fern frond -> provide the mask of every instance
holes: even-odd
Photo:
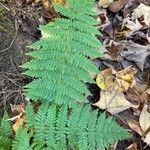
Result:
[[[90,77],[91,73],[97,73],[98,69],[95,66],[90,59],[92,59],[101,55],[99,51],[97,50],[101,45],[99,41],[94,35],[99,33],[94,26],[96,24],[96,20],[93,18],[94,14],[92,10],[92,1],[76,0],[78,1],[67,0],[65,6],[58,5],[54,5],[56,9],[62,15],[66,18],[57,18],[52,22],[39,28],[42,33],[42,38],[38,41],[29,46],[31,48],[35,50],[28,53],[33,59],[29,62],[25,63],[22,67],[28,70],[24,74],[37,78],[33,82],[25,86],[25,95],[34,100],[54,102],[60,104],[66,103],[70,103],[74,101],[86,101],[85,95],[90,94],[85,85],[85,82],[94,82],[91,76]]]
[[[33,110],[31,105],[29,104],[27,104],[25,112],[25,117],[27,128],[33,128],[34,126],[35,119],[34,118],[35,114],[34,110]]]
[[[39,150],[47,148],[48,149],[58,150],[59,149],[66,150],[68,144],[69,145],[70,145],[73,150],[77,149],[84,150],[95,150],[96,148],[100,149],[104,149],[115,142],[116,141],[121,140],[128,137],[129,136],[127,132],[121,127],[111,118],[106,118],[106,114],[102,114],[99,118],[97,115],[98,111],[92,111],[90,107],[91,106],[85,106],[73,104],[72,105],[71,109],[70,107],[69,109],[67,105],[61,105],[63,106],[59,107],[54,104],[48,106],[48,104],[42,104],[42,105],[39,110],[35,116],[35,122],[33,138],[33,143],[32,145],[34,149],[39,149]]]
[[[0,150],[9,150],[12,144],[12,141],[9,137],[0,135]]]
[[[15,134],[15,138],[12,145],[12,150],[32,150],[32,149],[29,144],[30,144],[30,135],[28,134],[26,129],[24,128],[19,128],[17,131],[16,136]]]
[[[9,118],[7,113],[5,113],[1,121],[0,128],[0,135],[6,136],[10,136],[10,135],[12,132],[10,121],[8,120]]]
[[[12,133],[11,125],[9,119],[8,121],[9,118],[7,113],[5,113],[1,121],[0,128],[0,146],[1,150],[6,150],[10,148],[12,143],[12,141],[10,137]]]

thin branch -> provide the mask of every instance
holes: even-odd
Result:
[[[9,47],[6,48],[2,50],[0,50],[0,53],[8,50],[12,47],[15,41],[18,34],[18,30],[17,17],[15,17],[15,32],[16,30],[15,35],[12,41],[9,46]]]

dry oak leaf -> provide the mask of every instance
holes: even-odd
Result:
[[[136,108],[138,107],[138,105],[134,105],[132,104],[128,101],[126,99],[123,93],[113,90],[109,91],[111,90],[101,90],[100,95],[100,100],[96,103],[92,104],[96,106],[97,106],[101,109],[105,109],[112,114],[113,114],[113,115],[123,111],[131,107]]]
[[[143,27],[138,20],[137,18],[135,21],[131,20],[132,19],[128,17],[124,19],[123,22],[122,28],[124,28],[124,26],[130,29],[130,31],[125,31],[125,36],[129,37],[130,36],[135,32],[139,30]]]
[[[146,132],[150,127],[150,112],[148,112],[148,106],[145,104],[142,111],[141,112],[139,119],[139,122],[141,127],[144,132]],[[143,141],[149,145],[150,145],[150,130],[145,136],[143,139]]]
[[[112,4],[113,0],[99,0],[98,4],[100,8],[101,7],[106,8],[110,5],[111,2]]]
[[[116,2],[116,0],[109,5],[109,9],[110,11],[115,13],[116,12],[117,12],[123,8],[128,2],[130,0],[117,0]]]
[[[135,9],[134,10],[132,14],[132,17],[136,19],[142,17],[142,15],[144,19],[143,22],[148,26],[150,26],[150,6],[146,6],[146,5],[142,3]]]
[[[124,49],[120,51],[119,54],[124,58],[130,61],[135,62],[135,63],[138,67],[139,68],[142,70],[143,70],[146,59],[150,54],[150,45],[146,45],[146,46],[135,43],[132,41],[128,41],[124,40],[119,42],[121,45],[122,43],[123,48]]]
[[[136,72],[136,70],[130,66],[122,70],[117,72],[117,71],[111,68],[105,69],[105,70],[100,72],[97,76],[96,81],[98,86],[103,90],[109,90],[113,89],[114,91],[114,89],[121,92],[123,91],[127,91],[129,88],[134,86],[135,82],[134,76]]]

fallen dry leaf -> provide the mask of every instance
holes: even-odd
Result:
[[[126,98],[131,102],[138,104],[142,103],[147,102],[148,97],[145,91],[143,91],[136,86],[137,84],[132,88],[129,88],[127,92],[126,93]]]
[[[146,6],[146,5],[142,3],[135,9],[134,10],[132,14],[133,18],[137,19],[138,18],[142,17],[143,15],[144,21],[143,22],[148,26],[150,26],[150,6]]]
[[[25,111],[24,108],[25,106],[23,102],[22,104],[16,105],[14,105],[10,104],[11,108],[11,109],[13,116],[20,115],[22,112],[22,115]]]
[[[137,133],[142,136],[144,133],[139,124],[139,123],[133,120],[131,121],[129,121],[127,122],[130,128]]]
[[[118,92],[120,93],[117,92],[119,91],[114,91],[114,90],[112,91],[108,90],[104,91],[106,90],[101,90],[100,95],[100,100],[96,103],[92,104],[96,106],[97,106],[101,109],[105,109],[112,114],[116,114],[125,110],[132,107],[135,108],[139,107],[137,106],[139,105],[134,105],[132,104],[128,101],[126,99],[123,93]]]
[[[25,122],[25,119],[23,115],[22,117],[18,118],[15,123],[14,123],[12,127],[15,132],[19,129],[19,127],[23,126]]]
[[[24,104],[19,104],[21,105],[11,105],[12,115],[13,115],[12,118],[9,119],[14,122],[12,127],[15,132],[17,131],[19,127],[24,125],[25,119],[24,115],[25,111],[24,108]]]
[[[123,50],[119,52],[121,56],[130,61],[131,61],[135,62],[138,67],[142,70],[143,70],[144,64],[146,60],[146,59],[150,54],[150,45],[148,45],[144,46],[133,42],[134,41],[128,41],[122,40],[124,41],[120,41],[120,44],[122,44],[124,48],[123,49]]]
[[[126,150],[138,150],[137,145],[137,143],[132,143],[131,145],[126,148]]]
[[[111,68],[105,69],[106,70],[99,72],[101,73],[97,75],[96,81],[98,86],[103,90],[113,90],[111,89],[115,90],[123,92],[121,91],[127,91],[128,89],[129,88],[134,86],[135,82],[134,76],[136,72],[136,70],[130,66],[128,67],[123,70],[117,72],[117,71]]]
[[[111,2],[112,4],[113,0],[99,0],[98,4],[100,8],[101,7],[106,8],[110,5]]]
[[[64,4],[65,2],[65,0],[52,0],[52,2],[57,3]]]
[[[128,17],[123,20],[123,24],[122,29],[123,27],[124,26],[130,29],[130,31],[125,31],[125,36],[129,37],[130,36],[135,32],[139,30],[143,27],[137,19],[135,21],[131,20],[132,19]]]
[[[147,92],[150,96],[150,88],[146,90],[146,94]]]
[[[113,12],[117,12],[123,8],[128,2],[130,0],[118,0],[116,1],[115,1],[111,3],[110,2],[109,9],[112,13]]]
[[[146,132],[146,131],[150,126],[150,112],[148,112],[148,106],[145,104],[139,118],[139,122],[141,127],[144,132]],[[143,141],[149,145],[150,145],[150,132],[148,132],[145,136],[144,138],[143,136]]]

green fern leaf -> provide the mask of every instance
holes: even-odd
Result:
[[[12,140],[8,137],[0,135],[0,150],[9,150],[12,144]]]
[[[29,144],[30,142],[30,135],[28,134],[26,129],[24,128],[19,128],[17,131],[15,138],[12,145],[12,150],[32,150],[32,149]]]
[[[10,121],[7,119],[9,118],[7,113],[5,113],[1,121],[0,128],[0,146],[1,150],[6,150],[10,148],[12,143],[12,141],[10,137],[12,133]]]
[[[50,104],[50,106],[47,104],[42,104],[42,105],[39,110],[35,116],[34,130],[33,139],[33,143],[32,145],[33,149],[37,149],[41,150],[46,148],[49,149],[57,150],[59,149],[66,150],[68,145],[74,150],[76,149],[83,150],[95,150],[96,148],[103,149],[104,149],[115,142],[123,139],[129,137],[128,133],[121,127],[111,118],[106,118],[105,114],[100,115],[100,117],[97,116],[98,112],[96,111],[91,111],[91,110],[90,106],[85,106],[73,104],[72,105],[71,109],[70,107],[69,109],[67,105],[62,105],[61,107],[57,106],[54,104]]]
[[[42,33],[42,38],[38,41],[29,46],[31,48],[35,50],[26,54],[32,56],[32,60],[22,65],[23,68],[27,69],[24,74],[36,78],[33,82],[25,86],[25,95],[30,98],[34,100],[53,102],[58,103],[56,104],[70,103],[74,101],[86,101],[85,95],[90,94],[85,85],[85,82],[94,82],[90,75],[99,71],[90,59],[92,59],[101,55],[97,49],[102,45],[99,41],[94,35],[99,33],[94,26],[96,24],[96,20],[93,18],[94,14],[92,10],[93,1],[78,0],[74,2],[73,0],[67,0],[65,6],[55,4],[55,9],[62,15],[66,18],[57,18],[52,22],[39,28]]]

